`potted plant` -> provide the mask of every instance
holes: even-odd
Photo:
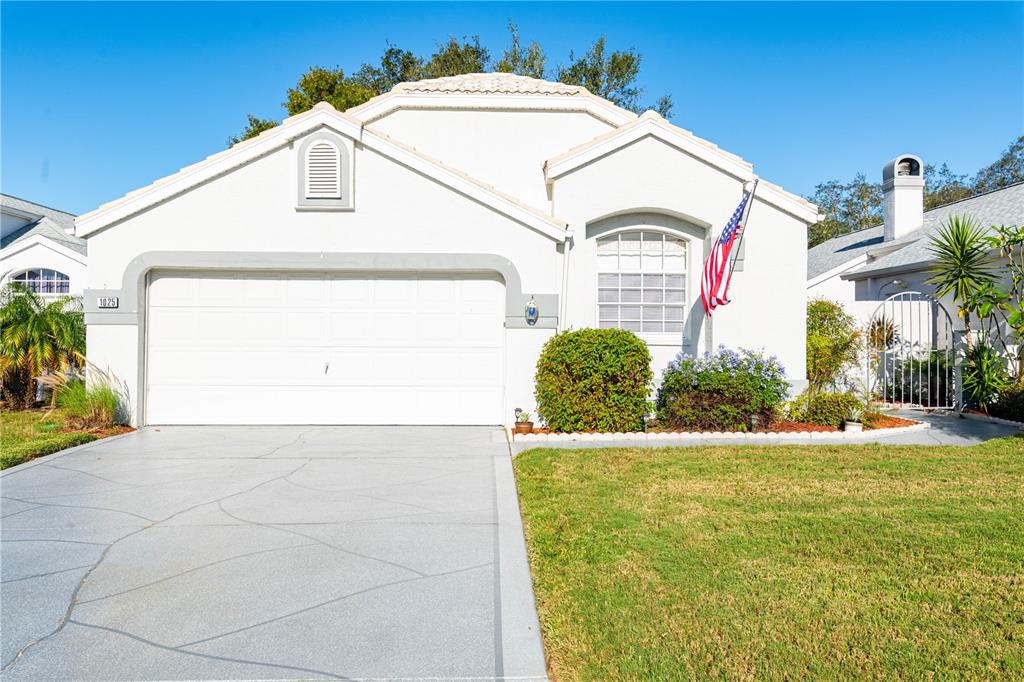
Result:
[[[859,405],[849,410],[844,424],[844,431],[854,433],[862,432],[863,428],[863,420],[865,412],[864,406]]]
[[[515,413],[515,425],[514,429],[516,434],[528,434],[533,432],[533,424],[530,413],[526,412],[519,408],[516,408]]]

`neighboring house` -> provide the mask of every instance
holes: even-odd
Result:
[[[923,163],[919,157],[905,154],[887,163],[883,168],[884,224],[834,238],[810,249],[808,253],[807,278],[807,298],[825,298],[839,302],[862,323],[867,323],[883,301],[890,296],[906,291],[916,291],[931,295],[935,293],[934,287],[925,281],[931,276],[932,259],[929,250],[930,239],[951,215],[969,215],[983,227],[1024,224],[1024,182],[925,211],[923,207],[924,196]],[[958,327],[963,326],[956,318],[956,305],[946,297],[942,302]]]
[[[514,408],[533,409],[533,380],[540,347],[559,329],[618,326],[637,332],[651,347],[656,375],[680,349],[696,354],[720,345],[763,348],[779,357],[798,386],[804,378],[806,231],[819,217],[814,204],[761,180],[728,305],[706,322],[699,298],[701,266],[710,240],[723,228],[754,176],[752,165],[649,112],[639,117],[578,87],[506,74],[479,74],[407,83],[343,114],[324,102],[278,126],[76,219],[79,234],[89,238],[90,264],[86,301],[89,359],[128,384],[134,423],[364,423],[491,424],[511,422]]]
[[[75,236],[74,215],[4,194],[0,195],[0,286],[12,282],[22,283],[37,293],[46,296],[66,294],[81,295],[86,282],[87,250],[85,240]]]

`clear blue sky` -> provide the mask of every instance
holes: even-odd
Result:
[[[553,67],[604,33],[611,48],[636,47],[643,55],[641,81],[651,102],[665,92],[675,99],[674,122],[751,161],[761,176],[804,195],[829,178],[847,179],[860,170],[876,180],[883,161],[908,150],[932,162],[948,161],[957,172],[972,173],[995,158],[1024,128],[1024,3],[909,3],[507,4],[47,3],[1,3],[2,93],[2,192],[81,213],[224,148],[227,137],[241,130],[247,112],[280,119],[285,91],[310,64],[355,69],[363,62],[376,62],[388,42],[424,54],[449,35],[478,35],[495,55],[507,44],[507,20],[517,22],[523,39],[541,42]]]

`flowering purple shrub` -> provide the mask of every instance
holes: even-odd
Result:
[[[750,429],[751,417],[756,416],[764,423],[770,421],[776,409],[786,398],[789,388],[784,369],[775,356],[765,357],[763,353],[742,349],[736,351],[720,346],[716,352],[695,356],[681,353],[665,368],[656,403],[659,425],[666,428],[696,431],[712,430],[721,431],[746,431]]]

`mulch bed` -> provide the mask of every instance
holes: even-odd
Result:
[[[754,433],[832,432],[836,432],[841,429],[830,426],[785,420],[778,420],[773,422],[768,427],[757,429]],[[887,415],[883,415],[874,419],[870,428],[866,424],[863,430],[876,430],[909,426],[914,426],[917,422],[897,417]],[[550,434],[559,432],[546,428],[534,427],[532,434]],[[668,429],[649,428],[647,433],[675,433],[680,431]],[[596,430],[579,431],[579,433],[597,433]]]
[[[865,425],[864,430],[875,430],[911,426],[915,425],[917,422],[897,417],[886,415],[873,418],[870,426]]]

